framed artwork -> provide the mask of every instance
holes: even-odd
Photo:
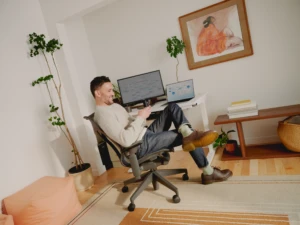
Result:
[[[179,21],[183,40],[186,46],[185,50],[188,64],[190,70],[243,57],[253,55],[253,52],[246,11],[244,0],[227,0],[179,17]]]

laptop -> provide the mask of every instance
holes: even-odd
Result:
[[[174,83],[166,85],[167,103],[175,103],[186,102],[195,97],[193,81],[192,79],[188,80],[187,80]]]

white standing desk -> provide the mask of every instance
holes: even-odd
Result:
[[[206,99],[207,93],[203,93],[205,94],[198,94],[192,99],[188,101],[184,102],[177,103],[182,109],[183,110],[192,108],[197,106],[200,105],[201,115],[202,113],[202,119],[205,131],[209,130],[209,122],[206,107]],[[163,101],[156,102],[152,107],[151,105],[151,111],[154,112],[163,111],[166,106],[167,101],[165,100]],[[215,150],[213,148],[212,144],[208,146],[209,150],[209,152],[207,156],[208,162],[211,164],[213,158],[215,154]],[[129,113],[133,116],[137,115],[138,111],[137,109]]]

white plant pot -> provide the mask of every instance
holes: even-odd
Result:
[[[68,174],[74,178],[74,182],[76,190],[79,191],[84,191],[90,188],[94,185],[94,178],[92,172],[92,170],[90,164],[86,163],[82,165],[84,165],[85,167],[89,167],[84,170],[79,172],[72,172],[74,171],[74,167],[73,167],[69,170]]]

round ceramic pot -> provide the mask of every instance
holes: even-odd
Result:
[[[237,146],[237,141],[235,140],[228,140],[225,146],[225,149],[227,152],[232,154],[236,152],[238,145]]]
[[[82,169],[76,170],[76,166],[72,167],[68,172],[69,176],[73,176],[74,180],[75,187],[77,191],[84,191],[90,188],[94,185],[94,178],[92,174],[92,171],[91,166],[89,163],[85,163],[82,165]]]

